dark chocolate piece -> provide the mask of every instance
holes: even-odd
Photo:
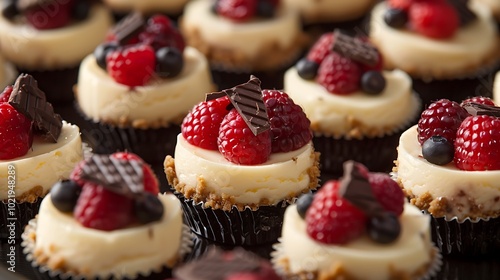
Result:
[[[53,5],[60,5],[59,3],[54,0],[17,0],[17,9],[20,11],[24,11],[37,6],[47,5],[52,3],[53,1]]]
[[[470,115],[474,116],[485,115],[497,117],[500,117],[500,107],[476,103],[466,103],[462,106]]]
[[[368,179],[361,174],[356,162],[352,161],[346,161],[344,164],[344,175],[340,182],[339,194],[356,207],[365,213],[369,217],[382,215],[381,214],[385,211],[374,195]]]
[[[264,102],[262,98],[262,90],[260,86],[261,83],[259,79],[252,75],[250,78],[249,82],[236,86],[230,89],[222,90],[229,98],[231,102],[247,124],[253,133],[255,136],[271,128],[270,125],[269,120]]]
[[[135,161],[136,160],[129,161],[115,158],[109,155],[103,155],[95,154],[89,158],[82,167],[81,175],[81,179],[98,184],[107,189],[116,193],[133,198],[136,195],[144,191],[143,178],[143,171],[141,162]]]
[[[229,275],[239,272],[250,272],[258,270],[261,264],[261,260],[255,255],[240,248],[233,249],[232,251],[224,252],[221,250],[214,247],[207,252],[200,258],[190,262],[179,268],[174,271],[174,277],[183,280],[217,280],[224,279]]]
[[[205,101],[208,101],[216,99],[222,97],[226,96],[226,93],[224,92],[214,92],[210,93],[207,93],[205,99]]]
[[[125,45],[132,38],[138,34],[144,29],[146,24],[146,20],[143,15],[139,12],[135,12],[130,14],[126,17],[116,24],[112,31],[116,39],[120,45]]]
[[[46,97],[44,92],[38,88],[38,83],[31,75],[25,74],[20,74],[14,85],[12,93],[9,99],[9,103],[17,110],[32,120],[36,124],[36,128],[43,132],[48,139],[56,143],[62,128],[62,119],[59,114],[55,114],[52,104],[46,101]]]
[[[366,65],[373,66],[377,64],[379,59],[378,53],[377,49],[368,42],[364,42],[359,39],[342,33],[338,30],[334,30],[334,42],[332,48],[332,50],[338,53],[343,56]]]
[[[454,7],[457,12],[459,18],[460,26],[464,26],[473,21],[477,18],[477,16],[468,6],[468,4],[469,0],[450,0],[449,3]]]

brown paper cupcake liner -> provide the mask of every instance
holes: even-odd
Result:
[[[139,272],[135,275],[131,275],[124,277],[113,275],[90,278],[79,275],[75,275],[74,273],[60,270],[51,270],[47,265],[38,262],[34,254],[36,242],[36,236],[37,218],[30,220],[23,233],[21,246],[23,247],[23,252],[27,260],[31,265],[39,279],[50,280],[58,279],[59,280],[105,280],[110,279],[131,280],[156,279],[166,279],[172,277],[172,268],[165,265],[159,268],[153,269],[147,272]],[[178,252],[177,259],[180,261],[191,252],[193,244],[192,236],[189,227],[183,224],[183,231],[181,245]]]
[[[179,199],[184,212],[185,220],[194,233],[217,243],[234,246],[249,246],[271,244],[275,242],[281,234],[283,219],[286,208],[290,203],[283,201],[271,206],[261,206],[257,209],[253,210],[247,207],[241,212],[235,205],[230,211],[226,211],[219,209],[205,208],[203,202],[197,203],[190,199],[186,199],[183,194],[171,189]]]

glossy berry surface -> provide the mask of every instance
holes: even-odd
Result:
[[[448,142],[447,138],[440,136],[432,136],[423,143],[422,148],[422,156],[429,162],[433,164],[440,165],[444,165],[449,163],[453,161],[454,155],[454,147],[453,143]]]
[[[416,2],[416,0],[388,0],[387,2],[390,8],[399,9],[404,11],[408,11],[412,3]]]
[[[64,212],[73,212],[75,206],[80,195],[82,188],[75,181],[69,180],[64,180],[58,182],[54,184],[50,192],[50,196],[52,203],[59,211]]]
[[[32,122],[27,117],[20,113],[8,103],[0,103],[0,160],[7,160],[12,159],[26,155],[31,147],[33,138],[32,137]]]
[[[302,58],[296,63],[296,67],[298,75],[302,78],[308,80],[313,80],[316,76],[319,68],[319,64],[314,61],[309,60],[306,58]]]
[[[149,18],[146,26],[144,31],[143,31],[137,36],[140,42],[151,46],[154,50],[158,50],[164,47],[170,47],[175,48],[182,53],[185,47],[185,42],[182,36],[178,30],[169,18],[163,15],[156,15]]]
[[[76,0],[72,0],[68,1],[54,1],[54,3],[47,3],[37,7],[28,9],[24,14],[28,23],[37,29],[42,30],[55,29],[63,27],[69,24],[71,20],[72,16],[72,9],[75,4]]]
[[[473,97],[463,100],[460,105],[463,106],[468,103],[476,103],[486,105],[495,106],[495,104],[493,100],[491,98],[479,96],[475,96],[477,97]]]
[[[445,137],[450,143],[454,142],[456,135],[456,131],[464,119],[469,115],[465,109],[464,109],[456,102],[445,99],[441,99],[433,103],[425,110],[422,113],[418,123],[418,140],[421,145],[430,137],[439,135]]]
[[[319,68],[317,78],[316,76],[316,81],[331,93],[342,95],[348,94],[357,91],[359,87],[361,75],[361,71],[359,65],[351,60],[336,53],[333,52],[324,59]]]
[[[500,119],[492,116],[482,115],[480,116],[469,116],[464,120],[458,129],[455,144],[455,154],[454,158],[456,166],[461,170],[474,171],[500,170]]]
[[[314,198],[314,194],[310,193],[305,193],[307,194],[303,194],[297,199],[296,203],[297,211],[302,218],[304,219],[306,215],[306,213],[312,203],[312,202]]]
[[[391,8],[385,12],[384,17],[384,22],[388,25],[394,28],[401,28],[405,27],[408,21],[408,15],[407,11],[401,9]]]
[[[13,86],[9,85],[0,93],[0,103],[7,102],[8,102],[9,99],[13,89]]]
[[[219,0],[216,9],[218,14],[230,20],[237,22],[243,22],[248,20],[255,16],[257,11],[257,0]]]
[[[134,218],[133,212],[134,204],[132,199],[108,190],[96,184],[87,182],[83,185],[81,193],[73,213],[76,220],[84,227],[107,231],[123,228],[133,222]]]
[[[306,58],[310,61],[315,61],[319,66],[328,54],[329,55],[332,49],[334,40],[334,36],[333,32],[329,32],[322,35],[314,44],[310,49],[307,54]]]
[[[369,219],[367,225],[367,232],[369,237],[374,241],[378,243],[385,244],[390,243],[394,241],[399,237],[401,230],[401,226],[399,222],[398,218],[394,213],[390,212],[384,212],[380,215],[377,215]]]
[[[116,42],[107,42],[102,44],[101,44],[96,47],[93,54],[96,59],[97,64],[103,69],[106,70],[107,68],[106,63],[107,65],[106,59],[108,54],[111,52],[115,51],[119,46]]]
[[[140,223],[145,224],[156,221],[160,220],[163,216],[164,212],[164,207],[160,199],[155,195],[147,192],[142,195],[134,200],[134,210],[135,216]]]
[[[373,192],[378,201],[385,210],[393,213],[397,216],[401,215],[404,209],[404,204],[405,196],[402,190],[399,186],[388,174],[384,173],[369,173],[368,178],[370,184]]]
[[[229,111],[226,109],[230,103],[228,97],[224,97],[202,102],[194,106],[194,107],[185,117],[181,126],[181,131],[184,138],[190,144],[198,147],[210,150],[218,150],[217,140],[219,133],[219,129],[222,121]]]
[[[338,191],[339,185],[339,181],[327,181],[316,194],[312,203],[306,214],[306,230],[308,235],[313,239],[319,242],[327,244],[344,244],[358,237],[364,233],[367,218],[364,213],[339,195]]]
[[[115,50],[109,54],[106,59],[107,71],[114,80],[119,83],[131,87],[146,85],[151,79],[155,71],[156,63],[156,59],[154,49],[147,45],[140,45],[129,47],[122,51]]]
[[[361,87],[363,91],[369,94],[374,94],[372,95],[380,94],[385,89],[386,85],[386,80],[382,73],[378,71],[369,71],[364,73],[361,77]]]
[[[454,35],[459,26],[459,17],[457,12],[451,4],[441,1],[417,1],[411,5],[408,12],[409,21],[413,29],[417,32],[427,37],[439,39],[448,38]]]
[[[233,108],[224,118],[219,129],[219,135],[217,141],[219,150],[225,159],[233,163],[245,165],[255,165],[263,163],[268,160],[269,156],[271,153],[271,140],[270,131],[267,130],[257,135],[254,135],[239,113]]]
[[[310,129],[310,122],[300,106],[294,103],[292,99],[284,92],[276,90],[263,90],[262,92],[263,98],[267,111],[271,127],[272,147],[272,152],[287,152],[299,149],[308,143],[312,138],[312,133]]]
[[[184,65],[184,61],[182,53],[177,49],[173,47],[162,47],[156,51],[156,72],[161,78],[173,77],[177,76],[182,70]]]

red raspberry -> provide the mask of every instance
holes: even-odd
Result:
[[[457,167],[462,170],[473,171],[500,170],[500,119],[496,117],[484,115],[478,116],[469,116],[464,120],[458,129],[455,144],[455,150],[454,161]]]
[[[457,12],[454,7],[446,2],[436,1],[419,1],[412,4],[409,10],[409,22],[413,29],[425,36],[433,38],[447,38],[453,36],[459,26],[459,17]]]
[[[369,173],[368,179],[372,188],[373,193],[379,202],[384,208],[386,210],[394,213],[398,216],[403,212],[405,196],[402,190],[399,186],[395,181],[391,179],[389,175],[384,173]]]
[[[159,183],[157,178],[150,166],[146,163],[137,155],[132,153],[126,152],[118,152],[111,155],[112,157],[123,160],[128,161],[137,161],[143,163],[143,178],[144,190],[153,194],[156,195],[159,193]]]
[[[326,88],[331,93],[345,95],[353,92],[359,89],[361,75],[361,71],[359,65],[348,58],[342,56],[332,51],[324,60],[321,64],[318,70],[317,82]]]
[[[459,105],[463,106],[467,103],[475,103],[482,104],[486,105],[495,106],[494,102],[491,98],[479,96],[477,96],[461,101],[463,102]]]
[[[221,124],[217,141],[219,150],[224,157],[229,161],[237,164],[248,165],[254,165],[263,163],[268,160],[269,156],[271,153],[271,139],[269,130],[261,133],[255,136],[252,132],[239,113],[234,108],[225,116]]]
[[[85,227],[101,230],[110,231],[125,227],[134,221],[134,217],[133,208],[134,204],[133,200],[127,197],[108,190],[99,185],[88,182],[83,185],[81,193],[74,210],[74,218]]]
[[[413,0],[388,0],[388,5],[392,8],[408,11],[413,2],[416,2]]]
[[[83,186],[85,183],[85,181],[81,179],[81,174],[83,165],[85,165],[85,160],[83,160],[79,162],[72,171],[70,175],[70,179],[76,182],[79,186]]]
[[[237,22],[241,22],[246,21],[255,16],[256,12],[257,4],[257,0],[219,0],[216,9],[217,13],[222,16],[229,19]]]
[[[441,136],[446,138],[451,143],[455,142],[456,132],[462,121],[469,115],[465,109],[463,108],[456,102],[445,99],[442,99],[431,104],[427,109],[422,112],[418,125],[418,140],[421,145],[431,136]]]
[[[8,103],[0,103],[0,160],[7,160],[19,157],[25,155],[31,147],[33,138],[32,137],[32,121],[22,114],[20,113]]]
[[[140,42],[147,44],[151,46],[156,50],[157,50],[163,47],[174,47],[182,52],[185,47],[185,42],[181,34],[175,27],[171,20],[167,17],[163,15],[156,15],[149,18],[146,26],[145,30],[141,32],[138,36]]]
[[[320,65],[324,59],[331,51],[334,39],[333,32],[329,32],[322,35],[315,43],[311,48],[308,53],[306,58],[310,61],[313,61]]]
[[[299,149],[308,143],[312,138],[312,133],[310,129],[310,122],[300,106],[294,103],[292,99],[284,92],[276,90],[262,90],[263,97],[271,125],[272,147],[272,152],[287,152]]]
[[[331,180],[326,182],[316,194],[310,207],[306,213],[306,231],[310,237],[319,242],[329,244],[344,244],[362,235],[365,229],[367,218],[363,212],[354,206],[348,201],[341,197],[338,192],[340,182]]]
[[[54,29],[62,27],[68,25],[71,20],[72,16],[72,9],[76,1],[73,0],[69,1],[48,1],[34,8],[30,8],[25,12],[25,16],[30,25],[37,29],[41,30]]]
[[[147,45],[140,45],[138,46],[132,46],[123,50],[121,49],[114,51],[107,55],[106,59],[107,70],[110,76],[118,83],[133,87],[147,84],[151,79],[155,71],[156,58],[155,57],[155,52],[153,48]]]
[[[8,102],[9,99],[13,89],[13,87],[9,85],[4,89],[2,93],[0,93],[0,103],[4,102]]]
[[[226,97],[221,97],[213,100],[202,102],[195,106],[186,117],[185,117],[181,126],[181,131],[183,136],[187,142],[195,146],[210,150],[218,150],[217,138],[219,134],[219,129],[223,119],[228,112],[227,108],[230,103],[229,99]]]

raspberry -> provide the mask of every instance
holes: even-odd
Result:
[[[413,0],[388,0],[388,5],[392,8],[408,11],[413,2],[416,2]]]
[[[156,15],[149,18],[146,26],[144,31],[141,32],[138,36],[139,41],[143,43],[147,44],[153,47],[153,49],[157,50],[163,47],[175,47],[182,53],[185,47],[185,42],[181,34],[175,27],[171,20],[167,17],[163,15]]]
[[[473,171],[500,170],[500,119],[492,116],[481,115],[479,116],[469,116],[464,120],[458,129],[455,144],[455,153],[454,160],[457,167],[462,170]]]
[[[224,157],[229,161],[237,164],[250,165],[254,165],[263,163],[268,160],[271,150],[271,139],[269,130],[263,132],[255,136],[252,132],[239,113],[233,108],[224,118],[221,124],[217,141],[219,150]]]
[[[442,99],[431,104],[427,109],[422,112],[418,125],[418,140],[421,145],[431,136],[442,136],[446,138],[448,142],[453,143],[455,139],[457,130],[463,120],[469,115],[466,110],[461,107],[458,103],[446,99]]]
[[[383,206],[385,210],[392,212],[398,216],[403,212],[404,206],[404,202],[405,196],[402,190],[399,186],[395,181],[391,179],[389,175],[384,173],[369,173],[368,178],[373,192],[379,203]]]
[[[322,35],[315,43],[311,48],[308,53],[306,58],[311,61],[312,61],[316,62],[319,66],[324,59],[328,54],[330,54],[334,39],[333,32],[329,32]]]
[[[150,166],[146,163],[137,155],[132,153],[126,152],[118,152],[111,155],[112,157],[123,160],[128,161],[140,161],[143,165],[143,178],[144,190],[153,194],[156,195],[159,193],[159,183],[153,171]]]
[[[74,218],[85,227],[101,230],[110,231],[125,227],[134,221],[133,207],[133,200],[125,196],[123,196],[108,190],[99,185],[88,182],[83,185],[83,188],[74,210]]]
[[[60,1],[63,3],[59,3],[59,1],[48,1],[34,8],[31,8],[26,11],[25,16],[27,20],[31,25],[37,29],[41,30],[54,29],[66,26],[71,20],[71,12],[75,2],[74,0],[70,1]]]
[[[438,39],[452,37],[459,26],[459,19],[458,14],[454,7],[446,2],[436,1],[419,1],[410,5],[409,14],[409,22],[413,29],[425,36]]]
[[[7,86],[0,95],[0,103],[4,102],[8,102],[9,99],[12,92],[13,88],[12,86]]]
[[[131,87],[140,86],[148,83],[154,74],[156,61],[154,49],[147,45],[140,45],[138,46],[132,46],[122,50],[116,50],[107,55],[106,59],[107,71],[112,78],[117,82]]]
[[[477,103],[486,105],[495,106],[494,101],[488,97],[476,96],[462,101],[460,105],[463,106],[467,103]]]
[[[310,129],[310,122],[300,106],[294,103],[292,99],[284,92],[276,90],[262,90],[263,97],[271,125],[272,147],[272,152],[287,152],[299,149],[308,143],[312,138],[312,133]]]
[[[226,97],[222,97],[213,100],[202,102],[195,106],[184,119],[181,128],[182,135],[188,143],[201,148],[211,150],[218,150],[217,140],[220,125],[225,116],[228,112],[227,108],[230,103],[229,99]]]
[[[334,52],[327,56],[321,64],[318,71],[317,82],[327,89],[330,93],[341,94],[349,94],[359,89],[361,74],[360,66],[348,58],[343,57]]]
[[[8,103],[4,103],[0,103],[0,160],[7,160],[19,157],[25,155],[31,147],[33,138],[32,137],[32,121],[19,112]]]
[[[255,16],[257,8],[257,0],[219,0],[216,9],[217,13],[222,16],[229,19],[237,22],[241,22],[246,21]]]
[[[338,194],[339,182],[331,180],[326,182],[316,194],[312,203],[306,214],[306,231],[310,237],[319,242],[329,244],[344,244],[362,235],[365,229],[367,219],[364,213]]]

